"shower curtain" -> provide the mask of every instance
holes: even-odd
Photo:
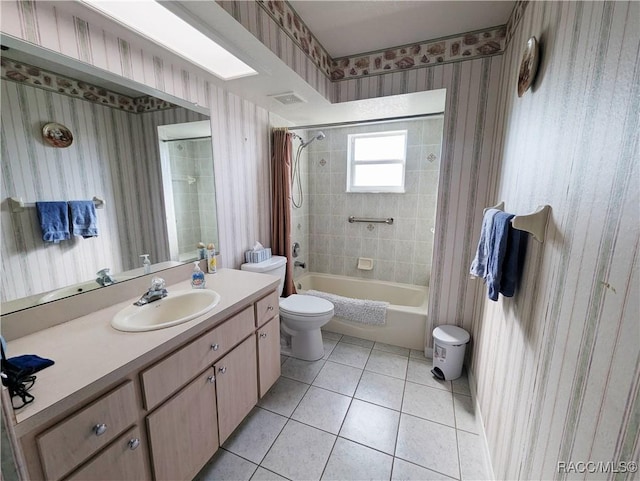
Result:
[[[273,254],[287,257],[285,282],[282,295],[286,297],[296,292],[293,280],[293,264],[291,252],[291,166],[292,136],[286,128],[272,129],[272,158],[271,158],[273,182],[272,205],[272,225],[271,246]]]

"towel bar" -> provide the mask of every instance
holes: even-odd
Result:
[[[36,203],[26,203],[20,198],[12,197],[7,199],[8,201],[11,212],[16,213],[20,213],[26,208],[31,208],[36,206]],[[94,196],[92,199],[97,209],[104,208],[105,200]]]
[[[516,215],[511,221],[512,226],[517,229],[530,233],[538,242],[543,243],[545,236],[549,213],[552,208],[548,205],[539,205],[533,213],[522,215]],[[484,214],[490,209],[504,210],[505,203],[502,201],[495,206],[484,209],[482,214]]]
[[[351,215],[348,219],[349,224],[350,223],[358,222],[369,223],[385,223],[389,225],[393,225],[394,219],[392,218],[384,218],[386,219],[378,218],[357,218]]]

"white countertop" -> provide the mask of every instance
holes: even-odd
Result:
[[[54,360],[54,365],[36,373],[37,379],[30,392],[35,398],[34,402],[15,412],[16,432],[19,436],[47,419],[60,413],[112,384],[129,373],[170,352],[181,344],[205,331],[270,292],[277,287],[279,279],[273,276],[229,269],[220,269],[217,274],[206,274],[206,288],[217,291],[221,297],[219,304],[209,313],[173,327],[143,332],[121,332],[111,327],[110,321],[115,314],[138,299],[142,293],[110,307],[8,342],[8,358],[24,354],[33,354]],[[167,286],[170,296],[171,292],[190,288],[190,280]]]

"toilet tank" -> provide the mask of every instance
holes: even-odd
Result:
[[[280,280],[278,293],[280,297],[283,291],[285,274],[286,274],[286,264],[287,260],[286,257],[280,256],[272,256],[271,258],[259,263],[246,263],[241,265],[241,270],[268,274],[280,277]]]

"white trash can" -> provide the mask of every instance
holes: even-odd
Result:
[[[433,332],[434,345],[433,352],[433,367],[432,372],[435,377],[441,380],[453,380],[461,376],[466,346],[470,338],[469,332],[459,327],[452,325],[442,325],[435,328]]]

